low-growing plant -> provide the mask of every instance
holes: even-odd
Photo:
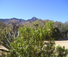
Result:
[[[62,48],[60,45],[56,47],[57,53],[58,53],[58,57],[66,57],[68,53],[68,49],[65,49],[64,45]]]
[[[54,39],[51,38],[48,42],[46,46],[43,47],[43,51],[45,52],[45,56],[47,57],[51,57],[52,55],[53,53],[54,55],[55,48],[55,44]]]
[[[37,41],[34,41],[34,39],[33,38],[30,38],[29,43],[28,40],[24,40],[24,38],[17,38],[17,39],[14,39],[15,41],[11,43],[11,45],[12,46],[10,50],[10,53],[9,53],[10,54],[9,57],[12,57],[13,56],[13,57],[50,57],[54,53],[54,50],[55,50],[54,41],[51,40],[51,41],[49,41],[49,44],[47,46],[44,46],[44,42],[41,43],[40,41],[38,42]],[[44,47],[43,46],[44,46]]]
[[[7,49],[0,49],[1,52],[2,50],[2,55],[6,55],[3,53],[7,53],[11,51],[9,51],[11,48],[11,42],[15,41],[14,40],[14,37],[19,37],[17,36],[20,34],[16,33],[15,32],[14,36],[13,35],[9,29],[9,31],[8,35],[5,31],[4,37],[1,39],[0,44],[1,45]]]

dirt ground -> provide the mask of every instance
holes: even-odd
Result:
[[[65,46],[66,49],[68,49],[68,38],[66,37],[63,38],[55,41],[55,47],[59,45],[62,47]],[[47,45],[48,42],[49,41],[45,41]]]
[[[63,41],[55,41],[57,47],[59,45],[63,47],[64,45],[67,50],[68,48],[68,40],[66,41],[67,40]]]
[[[63,47],[64,45],[67,50],[68,48],[68,38],[65,37],[65,38],[60,39],[56,41],[55,42],[56,45],[54,46],[58,46],[59,45]]]

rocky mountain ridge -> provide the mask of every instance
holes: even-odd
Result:
[[[14,18],[6,19],[0,19],[0,21],[5,22],[3,23],[8,23],[9,25],[10,21],[14,20],[13,21],[17,20],[19,24],[20,23],[24,23],[28,21],[31,22],[37,21],[36,20],[39,18],[33,17],[32,18],[27,20],[23,19]]]

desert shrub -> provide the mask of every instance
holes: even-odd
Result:
[[[30,38],[29,43],[28,40],[24,40],[24,38],[18,38],[16,39],[15,40],[15,41],[11,43],[11,47],[12,46],[10,50],[10,54],[9,52],[10,56],[10,57],[14,56],[12,57],[50,57],[54,52],[55,47],[54,46],[54,41],[50,41],[48,45],[46,46],[44,46],[44,42],[41,43],[41,41],[38,42],[33,40],[33,38]]]
[[[3,56],[1,57],[6,57],[7,52],[8,53],[9,53],[12,46],[11,47],[11,42],[14,42],[14,37],[19,37],[18,33],[17,31],[14,35],[16,36],[13,36],[13,34],[9,29],[9,32],[7,33],[5,32],[3,37],[0,42],[0,46],[1,45],[7,49],[1,48],[0,49],[1,53],[0,51],[1,56],[0,57]],[[10,57],[10,56],[9,55],[9,57]],[[6,54],[5,54],[5,53],[6,53]]]
[[[57,53],[58,53],[58,57],[64,57],[62,56],[66,57],[68,53],[68,49],[65,49],[64,45],[62,48],[60,45],[56,47]]]
[[[10,53],[10,57],[14,56],[15,57],[46,57],[48,54],[48,57],[52,55],[50,54],[53,54],[54,47],[53,44],[54,42],[51,41],[49,44],[50,45],[47,45],[44,49],[43,47],[45,44],[44,43],[46,35],[46,34],[45,30],[46,32],[45,28],[39,28],[39,26],[36,30],[36,28],[34,29],[27,27],[23,26],[23,29],[22,26],[20,29],[19,27],[20,36],[22,37],[18,38],[16,38],[15,37],[14,42],[11,43],[11,47],[10,51],[9,55]],[[47,52],[46,53],[46,51],[47,51]]]
[[[46,39],[44,38],[46,35],[45,28],[42,28],[42,29],[38,27],[38,29],[34,28],[36,29],[34,29],[27,27],[23,26],[23,29],[22,27],[20,28],[19,29],[20,35],[22,38],[23,36],[25,40],[28,39],[29,41],[30,38],[34,38],[34,40],[39,41],[37,40],[41,41]]]

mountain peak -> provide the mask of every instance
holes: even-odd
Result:
[[[32,17],[31,20],[35,21],[39,18],[34,17]]]
[[[28,21],[35,21],[39,18],[33,17],[32,18],[27,20]]]
[[[33,17],[31,18],[35,18],[37,17]]]
[[[10,18],[13,20],[17,20],[17,18],[13,17],[15,18]]]

